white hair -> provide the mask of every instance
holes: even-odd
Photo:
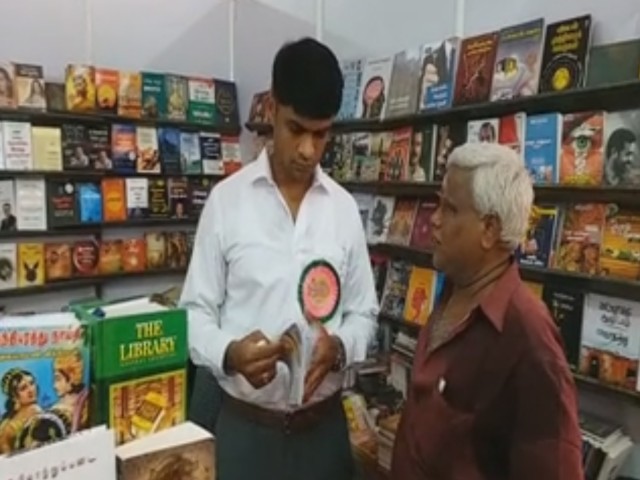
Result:
[[[525,167],[523,159],[512,149],[502,145],[490,143],[467,143],[455,149],[449,157],[447,164],[470,172],[471,176],[470,186],[475,208],[482,215],[495,215],[500,220],[501,228],[501,239],[510,249],[515,249],[525,236],[534,196],[531,177]]]

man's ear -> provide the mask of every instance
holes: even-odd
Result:
[[[270,90],[269,94],[266,100],[266,107],[268,111],[268,115],[267,118],[271,119],[271,123],[273,124],[274,123],[277,111],[277,102],[274,95],[273,90]]]

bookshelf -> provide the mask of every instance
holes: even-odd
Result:
[[[103,170],[93,168],[64,170],[66,164],[62,165],[63,170],[10,170],[0,169],[0,181],[13,184],[14,203],[16,199],[16,181],[39,179],[44,185],[46,225],[46,230],[39,229],[0,231],[0,242],[15,244],[15,251],[19,250],[18,245],[26,243],[68,243],[65,237],[77,237],[94,240],[99,244],[104,240],[112,240],[111,230],[122,230],[151,229],[148,233],[153,233],[166,226],[168,232],[181,230],[182,235],[189,235],[197,225],[200,210],[190,209],[184,218],[172,218],[171,213],[165,210],[166,215],[157,216],[151,212],[151,185],[154,180],[180,179],[187,188],[187,202],[192,203],[192,188],[208,189],[224,178],[225,174],[195,173],[165,169],[165,164],[160,150],[162,164],[160,173],[131,171]],[[104,180],[119,179],[125,183],[131,178],[147,179],[148,211],[144,218],[129,217],[125,188],[125,217],[118,221],[82,222],[80,218],[80,195],[77,187],[72,195],[75,212],[72,223],[60,225],[51,222],[51,198],[55,193],[53,185],[69,183],[76,185],[86,182],[96,184],[100,190]],[[135,126],[170,127],[183,132],[211,132],[230,137],[239,135],[241,128],[238,124],[233,125],[224,123],[208,124],[174,120],[133,118],[98,112],[29,111],[0,108],[0,121],[23,121],[34,127],[39,126],[61,127],[70,123],[109,129],[116,124],[127,124]],[[146,279],[186,273],[186,266],[179,268],[150,268],[144,271],[128,272],[120,271],[112,274],[81,276],[74,274],[69,278],[47,280],[45,275],[45,283],[39,285],[0,289],[0,298],[7,299],[89,287],[94,289],[97,296],[101,296],[103,286],[112,282],[125,279]],[[165,189],[165,201],[171,203],[168,185]],[[199,191],[199,197],[202,202],[207,198]],[[203,187],[193,187],[202,181]],[[16,253],[16,268],[20,256]]]
[[[455,107],[378,120],[358,120],[336,121],[332,129],[336,132],[380,131],[410,125],[416,126],[433,123],[464,122],[481,118],[496,117],[521,112],[531,115],[550,112],[566,113],[599,109],[608,110],[624,110],[640,106],[640,82],[635,80],[618,84],[578,89],[566,92],[544,93],[516,99],[496,101]],[[249,131],[261,135],[268,135],[271,131],[271,124],[247,122],[245,126]]]

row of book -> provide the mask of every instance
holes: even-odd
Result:
[[[633,391],[640,391],[640,383],[638,379],[638,364],[640,356],[640,302],[592,293],[586,293],[570,287],[551,284],[542,285],[536,282],[526,282],[533,293],[545,302],[557,323],[561,332],[569,364],[577,372],[605,383]],[[434,304],[441,294],[442,278],[437,272],[429,268],[415,266],[405,261],[373,254],[372,261],[376,283],[381,299],[381,312],[388,317],[413,323],[426,324]]]
[[[147,296],[109,303],[97,300],[70,303],[68,311],[25,315],[4,315],[0,324],[0,381],[3,388],[0,392],[0,455],[26,450],[65,438],[72,433],[103,424],[114,431],[116,444],[120,445],[180,424],[186,420],[187,392],[187,327],[186,311],[161,304],[160,300]]]
[[[72,241],[0,243],[0,290],[34,287],[57,281],[78,278],[115,275],[121,273],[137,273],[156,270],[175,270],[182,273],[187,267],[192,252],[194,231],[154,231],[123,239],[118,238],[97,240],[93,238]]]
[[[214,183],[210,178],[177,176],[156,178],[140,177],[107,177],[91,181],[73,181],[60,179],[28,178],[18,178],[14,180],[0,180],[0,204],[2,208],[2,219],[0,223],[0,232],[43,231],[53,228],[109,223],[122,223],[128,220],[157,220],[170,219],[179,220],[198,219]]]
[[[449,156],[455,148],[465,143],[499,143],[513,148],[523,160],[535,184],[630,186],[640,185],[640,157],[638,153],[638,142],[640,138],[640,109],[613,112],[593,111],[564,114],[548,113],[528,116],[522,112],[501,117],[418,127],[403,127],[390,131],[374,132],[336,133],[331,138],[321,163],[323,170],[339,181],[384,181],[439,182],[443,178]]]
[[[65,123],[60,126],[42,126],[20,121],[0,121],[0,170],[19,171],[39,170],[46,171],[69,171],[111,170],[121,173],[168,174],[210,174],[219,175],[237,170],[241,165],[239,138],[235,136],[222,136],[218,133],[187,131],[172,127],[158,127],[125,123],[115,123],[111,125],[86,125],[79,123]]]
[[[445,109],[453,106],[526,97],[545,92],[567,91],[588,86],[595,86],[638,79],[640,63],[640,39],[591,47],[593,28],[592,15],[583,15],[545,25],[545,20],[541,18],[463,39],[453,38],[410,48],[396,54],[369,58],[349,58],[342,61],[344,85],[342,106],[338,114],[338,120],[394,118],[421,112]],[[269,123],[268,90],[254,95],[249,116],[249,122]]]
[[[0,108],[14,108],[39,111],[101,112],[132,118],[176,120],[208,125],[239,125],[236,83],[218,79],[153,72],[122,71],[88,65],[70,64],[65,67],[65,83],[45,81],[44,68],[40,65],[11,62],[0,62]]]
[[[517,251],[516,255],[521,265],[542,268],[554,268],[565,271],[630,280],[640,280],[640,211],[622,208],[615,204],[589,203],[579,203],[566,205],[533,205],[526,234]],[[431,232],[431,217],[438,204],[432,199],[417,199],[405,197],[379,196],[357,193],[356,198],[369,244],[388,243],[425,251],[430,250],[432,245]]]

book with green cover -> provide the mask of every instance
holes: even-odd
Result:
[[[92,301],[89,305],[77,304],[71,307],[77,316],[90,325],[92,344],[92,378],[94,391],[92,409],[94,423],[104,423],[114,430],[118,445],[140,438],[181,423],[186,420],[187,402],[187,316],[185,310],[168,308],[144,297],[136,299],[98,305]]]
[[[640,39],[636,39],[627,41],[593,46],[590,53],[586,81],[588,87],[595,87],[631,81],[640,79]]]
[[[142,118],[163,119],[167,117],[167,98],[165,90],[165,75],[157,73],[146,72],[142,72]]]

